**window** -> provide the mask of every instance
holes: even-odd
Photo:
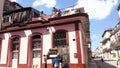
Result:
[[[34,18],[40,17],[40,14],[36,12],[34,12]]]
[[[3,23],[8,22],[9,22],[9,16],[4,16],[3,19]]]
[[[64,31],[59,31],[55,33],[54,34],[54,46],[57,47],[64,47],[66,44],[66,32]]]
[[[40,53],[41,47],[40,49],[41,40],[41,36],[39,35],[34,35],[32,38],[32,54],[33,58],[40,58]]]
[[[19,37],[16,37],[12,38],[12,49],[11,47],[12,51],[12,59],[17,59],[18,57],[19,44]]]
[[[113,52],[112,54],[115,59],[116,55],[115,52],[114,54]]]

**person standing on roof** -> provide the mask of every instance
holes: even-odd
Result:
[[[53,8],[53,12],[55,13],[59,11],[60,10],[54,7]]]
[[[54,7],[53,8],[52,12],[53,10],[53,17],[57,17],[60,16],[60,12],[62,12],[60,10]]]

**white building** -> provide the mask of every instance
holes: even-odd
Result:
[[[101,40],[103,51],[102,49],[104,59],[107,60],[118,60],[119,57],[120,59],[120,19],[118,23],[113,29],[111,29],[105,30],[102,36],[102,40]],[[120,6],[119,4],[117,11],[118,9],[119,16],[120,18]],[[99,48],[99,50],[100,50],[100,49]]]

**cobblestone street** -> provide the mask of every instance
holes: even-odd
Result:
[[[99,59],[94,59],[93,61],[92,59],[92,63],[91,61],[88,67],[89,68],[120,68],[120,64],[118,65],[117,65],[115,60],[106,60],[103,62]]]

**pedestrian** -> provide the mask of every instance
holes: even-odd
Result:
[[[63,59],[63,55],[61,55],[59,61],[60,59],[59,64],[59,68],[62,68]]]
[[[104,62],[103,58],[101,58],[101,62]]]
[[[117,61],[117,65],[119,65],[120,63],[120,57]]]
[[[53,59],[54,64],[54,68],[58,68],[59,67],[59,63],[60,59],[59,60],[58,56]]]

